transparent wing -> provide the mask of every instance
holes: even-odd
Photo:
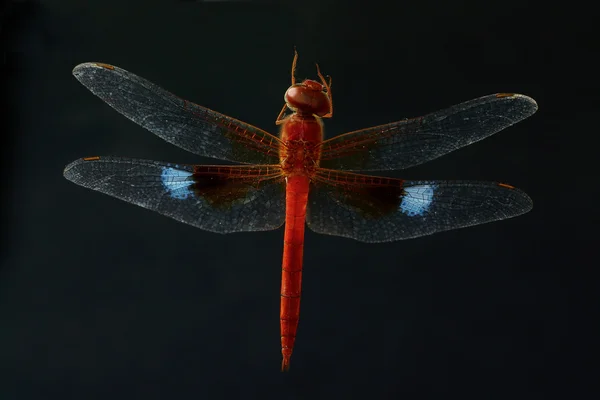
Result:
[[[444,110],[438,111],[419,118],[410,119],[355,131],[329,139],[322,144],[321,166],[325,168],[351,170],[386,170],[403,169],[426,162],[485,138],[532,115],[537,109],[537,103],[529,97],[518,94],[495,94],[462,103]]]
[[[418,237],[435,233],[514,217],[527,212],[532,208],[532,201],[524,192],[509,185],[492,182],[460,181],[410,181],[320,169],[311,185],[307,213],[307,224],[314,232],[351,238],[365,242],[384,242]]]
[[[280,142],[278,138],[258,128],[180,98],[136,75],[120,68],[100,63],[84,63],[75,67],[72,74],[91,91],[116,110],[131,120],[170,143],[198,155],[248,164],[278,164],[278,151]]]
[[[225,166],[179,165],[153,161],[111,157],[90,157],[77,160],[67,166],[64,171],[64,177],[77,184],[157,212],[177,220],[208,231],[222,233],[269,230],[279,228],[285,222],[285,193],[284,182],[279,166]]]

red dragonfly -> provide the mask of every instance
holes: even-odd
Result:
[[[74,68],[73,75],[92,92],[126,117],[167,141],[195,154],[250,165],[188,165],[115,157],[85,157],[65,167],[64,176],[74,183],[158,212],[177,220],[205,230],[220,233],[273,230],[285,224],[280,307],[282,370],[289,369],[299,318],[305,222],[315,232],[346,237],[365,242],[385,242],[411,238],[512,217],[528,212],[533,202],[523,191],[504,183],[469,181],[413,181],[346,172],[403,169],[423,163],[485,138],[533,114],[537,109],[536,101],[527,96],[509,93],[489,95],[414,119],[408,119],[351,132],[324,141],[322,118],[333,117],[331,78],[327,81],[316,65],[319,81],[307,80],[297,84],[294,75],[298,54],[293,59],[291,85],[284,94],[285,103],[275,122],[280,126],[279,137],[243,122],[182,99],[127,71],[104,63],[83,63]]]

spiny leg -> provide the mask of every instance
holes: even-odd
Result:
[[[322,118],[331,118],[333,114],[333,107],[331,89],[331,85],[332,79],[330,75],[329,78],[329,82],[326,81],[320,70],[318,63],[316,64],[317,72],[317,73],[323,85],[326,88],[330,103],[330,109],[328,113],[322,116]]]
[[[278,125],[282,124],[284,121],[284,114],[287,108],[287,104],[284,104],[276,120],[275,124]]]

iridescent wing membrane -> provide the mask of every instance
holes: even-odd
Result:
[[[279,139],[260,129],[182,99],[123,69],[100,63],[85,63],[76,67],[73,72],[77,79],[95,94],[128,118],[167,141],[197,155],[256,165],[246,166],[215,166],[181,165],[113,157],[93,157],[77,160],[65,168],[64,176],[75,183],[161,213],[182,222],[210,231],[222,233],[276,229],[285,221],[285,184],[278,157],[279,148],[285,145]],[[321,166],[312,180],[307,215],[308,226],[316,232],[348,237],[367,242],[378,242],[404,239],[515,216],[528,211],[532,202],[526,194],[508,185],[486,182],[407,181],[341,172],[333,169],[364,170],[402,169],[425,162],[484,138],[533,114],[538,107],[530,97],[514,94],[499,94],[480,98],[422,117],[356,131],[323,142]]]
[[[182,99],[138,76],[125,70],[107,64],[97,63],[85,63],[74,67],[73,75],[86,87],[116,110],[131,120],[170,143],[198,155],[224,160],[250,164],[277,164],[280,141],[277,137],[253,126]]]
[[[357,171],[402,169],[421,164],[483,139],[532,115],[537,109],[537,103],[529,97],[518,94],[494,94],[469,101],[417,118],[409,119],[347,133],[324,141],[321,147],[322,151],[321,167],[325,168]]]
[[[455,182],[431,181],[408,181],[342,172],[333,169],[360,170],[382,170],[403,169],[429,161],[489,136],[535,113],[537,105],[533,99],[519,94],[496,94],[469,101],[422,117],[378,126],[344,134],[323,142],[321,167],[311,185],[307,215],[307,224],[313,230],[320,233],[347,237],[366,242],[383,242],[411,238],[448,230],[509,218],[528,212],[532,207],[532,201],[525,193],[509,185],[492,182],[459,181]]]
[[[285,194],[281,169],[277,166],[216,166],[180,165],[151,161],[112,157],[91,157],[77,160],[66,167],[64,173],[65,177],[76,184],[92,189],[157,212],[177,220],[205,230],[220,233],[269,230],[279,228],[285,221]]]
[[[530,210],[532,206],[531,200],[524,192],[511,186],[492,182],[462,181],[412,181],[356,174],[332,170],[321,169],[312,183],[307,212],[307,224],[314,232],[352,238],[364,242],[384,242],[412,238],[512,217],[522,214]]]
[[[210,231],[222,233],[276,229],[285,222],[284,182],[279,166],[278,151],[281,141],[276,137],[255,127],[180,98],[146,80],[118,67],[100,63],[83,63],[74,68],[73,75],[87,88],[123,115],[166,141],[198,155],[248,164],[260,164],[251,166],[210,166],[178,165],[151,161],[112,157],[91,157],[78,160],[65,167],[64,176],[77,184],[161,213],[182,222]]]

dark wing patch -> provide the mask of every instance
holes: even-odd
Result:
[[[326,170],[320,170],[310,189],[307,213],[307,224],[314,232],[352,238],[364,242],[385,242],[418,237],[435,233],[514,217],[527,212],[532,208],[532,201],[524,192],[509,185],[492,182],[462,181],[411,181]]]
[[[65,168],[64,175],[67,179],[77,184],[157,212],[177,220],[208,231],[222,233],[270,230],[280,227],[285,222],[285,193],[284,180],[279,166],[205,166],[181,165],[145,160],[111,157],[92,157],[76,160]]]

